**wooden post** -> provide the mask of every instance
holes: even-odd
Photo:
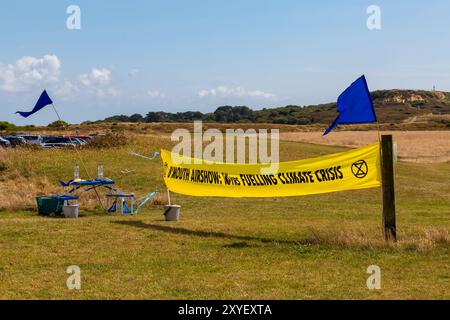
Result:
[[[392,240],[397,241],[396,230],[395,198],[394,185],[393,144],[392,135],[381,135],[381,160],[382,182],[383,204],[383,214],[382,218],[383,230],[383,234],[386,241]]]

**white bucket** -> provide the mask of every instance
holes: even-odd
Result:
[[[164,212],[165,220],[168,221],[178,221],[179,219],[181,206],[177,205],[165,205],[164,208],[165,208]]]
[[[78,206],[77,204],[75,205],[67,205],[63,206],[63,214],[65,218],[78,218]]]

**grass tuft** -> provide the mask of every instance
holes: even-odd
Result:
[[[417,235],[412,235],[400,234],[398,242],[392,242],[384,241],[378,234],[375,238],[373,233],[367,231],[341,230],[330,230],[326,231],[310,228],[308,236],[303,240],[299,244],[316,246],[317,245],[331,246],[349,249],[377,249],[390,248],[398,250],[414,250],[422,252],[431,250],[437,246],[444,247],[449,247],[450,243],[450,239],[448,230],[437,227],[430,227],[425,229]]]

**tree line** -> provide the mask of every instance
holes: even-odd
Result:
[[[283,107],[257,110],[253,110],[246,106],[220,106],[214,112],[204,113],[197,111],[178,112],[174,113],[162,111],[149,112],[144,116],[140,114],[126,115],[117,115],[106,118],[100,122],[131,122],[135,123],[142,122],[150,123],[159,122],[191,122],[197,120],[201,120],[205,122],[236,123],[265,123],[288,124],[305,124],[328,123],[336,117],[336,105],[333,103],[321,105],[305,106],[290,105]]]

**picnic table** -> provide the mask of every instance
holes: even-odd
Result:
[[[63,187],[72,187],[72,189],[68,191],[68,195],[74,194],[76,191],[81,189],[81,193],[87,192],[100,187],[105,188],[112,192],[116,192],[118,190],[112,187],[115,183],[115,181],[111,179],[107,178],[96,178],[88,180],[71,180],[65,184],[62,180],[60,183]]]
[[[123,214],[133,214],[134,207],[135,195],[131,193],[132,194],[122,193],[111,193],[106,195],[107,201],[107,212],[110,213],[114,213],[118,211],[118,210],[120,206],[120,212]],[[129,205],[127,205],[127,200],[129,201]],[[112,203],[110,203],[110,198],[112,201]]]

